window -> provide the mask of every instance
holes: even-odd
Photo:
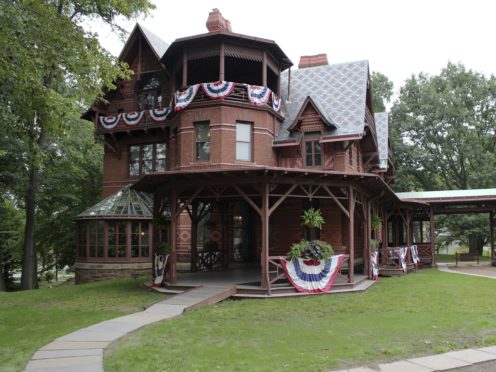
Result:
[[[166,170],[166,144],[162,143],[151,144],[131,145],[130,149],[129,176],[137,176],[153,172],[161,172]]]
[[[252,161],[252,125],[247,123],[236,123],[236,160],[247,161]]]
[[[413,229],[413,243],[430,243],[431,238],[430,235],[430,222],[428,221],[420,221],[416,220],[418,221],[413,221],[412,225]]]
[[[305,143],[306,165],[306,166],[311,167],[316,167],[321,166],[321,146],[318,140],[313,140],[315,141],[306,141]]]
[[[209,122],[199,122],[194,124],[195,128],[196,155],[196,160],[206,161],[210,160],[210,127]]]
[[[126,227],[127,223],[119,221],[120,222],[108,222],[108,257],[117,257],[122,258],[126,257]]]
[[[104,258],[104,232],[105,226],[104,221],[89,221],[87,222],[82,222],[79,229],[78,254],[79,257],[87,257],[87,251],[90,258]]]
[[[131,257],[149,257],[149,241],[148,222],[132,222],[131,225]]]
[[[136,108],[138,111],[152,109],[161,106],[162,101],[161,92],[161,87],[160,79],[155,75],[149,75],[142,78],[139,82],[136,91],[137,91],[136,96]]]

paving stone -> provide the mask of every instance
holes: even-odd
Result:
[[[475,364],[475,363],[479,363],[496,359],[496,355],[482,351],[478,350],[470,349],[465,349],[467,350],[456,351],[445,353],[444,355],[457,359],[467,362]]]
[[[470,363],[466,362],[446,356],[444,354],[436,355],[418,358],[408,359],[408,361],[430,368],[437,371],[442,371],[447,370],[451,368],[455,368],[462,367],[470,365]]]
[[[25,371],[41,371],[45,370],[50,371],[62,370],[65,371],[69,368],[73,367],[77,367],[86,368],[80,370],[95,371],[103,371],[103,356],[86,356],[84,357],[78,357],[58,358],[48,359],[32,360],[26,365]]]
[[[109,321],[102,322],[92,326],[85,328],[80,331],[86,331],[107,332],[125,332],[127,333],[136,329],[140,327],[140,325],[131,323],[127,323],[116,321],[111,320]]]
[[[477,350],[489,353],[494,354],[496,355],[496,346],[491,346],[487,347],[480,348]]]
[[[67,350],[90,349],[102,349],[106,347],[111,342],[105,341],[96,341],[98,342],[90,341],[54,341],[46,345],[39,350]]]
[[[181,304],[181,305],[158,304],[157,304],[152,306],[144,312],[148,314],[150,313],[155,314],[168,315],[172,317],[180,315],[184,312],[185,306]]]
[[[379,364],[380,372],[399,372],[397,371],[406,372],[430,372],[434,371],[434,369],[424,366],[406,361],[399,361],[391,363],[383,364]]]
[[[40,359],[47,359],[69,357],[92,356],[103,356],[103,348],[99,349],[83,349],[61,350],[40,350],[36,352],[32,358],[33,360]]]
[[[80,330],[59,338],[58,337],[57,341],[106,341],[111,342],[126,334],[128,332],[106,332],[86,331]]]
[[[366,367],[358,367],[360,368],[355,368],[347,370],[345,371],[352,372],[377,372],[376,370]]]

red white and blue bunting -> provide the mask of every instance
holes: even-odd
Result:
[[[272,106],[275,112],[280,112],[282,105],[282,99],[277,97],[275,93],[273,91],[271,94],[272,102]]]
[[[233,90],[236,84],[232,82],[222,81],[216,81],[218,82],[205,83],[201,83],[202,89],[209,98],[214,99],[222,99],[230,95]]]
[[[419,267],[420,259],[419,260],[418,250],[416,245],[412,245],[410,248],[411,252],[412,260],[416,267],[417,268]]]
[[[378,261],[379,255],[378,251],[375,251],[371,253],[371,273],[372,271],[371,279],[374,280],[378,280],[379,274],[379,268]]]
[[[123,113],[122,116],[123,119],[125,124],[129,126],[133,126],[138,124],[141,120],[143,118],[144,112],[142,111],[138,111],[140,112],[135,112]]]
[[[402,268],[405,273],[407,272],[407,267],[406,262],[407,254],[408,252],[407,247],[401,247],[400,250],[400,261]]]
[[[324,292],[328,292],[331,288],[339,272],[345,255],[337,255],[331,257],[327,260],[308,260],[301,258],[292,261],[282,260],[280,261],[288,279],[298,292],[313,293]]]
[[[171,111],[170,107],[167,107],[163,108],[158,108],[152,109],[148,111],[150,118],[156,122],[160,122],[165,121],[167,117],[170,113]]]
[[[100,124],[106,129],[111,129],[115,127],[119,122],[121,115],[120,113],[114,116],[100,116]]]
[[[155,254],[154,271],[154,280],[152,284],[152,287],[160,287],[165,277],[167,261],[168,261],[169,255],[164,256],[162,255]]]
[[[192,101],[196,95],[200,84],[196,84],[191,86],[184,91],[177,91],[175,95],[175,111],[179,111],[186,108]]]
[[[248,96],[249,100],[253,105],[260,106],[267,104],[268,101],[271,93],[271,90],[267,87],[253,85],[245,84],[246,87],[248,91]]]

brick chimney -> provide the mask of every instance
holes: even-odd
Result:
[[[220,9],[214,8],[209,14],[206,24],[206,26],[209,32],[221,31],[225,31],[232,32],[231,25],[229,21],[223,17],[219,10]]]
[[[301,56],[299,61],[298,68],[300,69],[319,66],[328,65],[328,61],[327,56],[324,52],[323,54],[319,54],[311,56]]]

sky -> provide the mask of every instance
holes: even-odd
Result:
[[[233,32],[274,40],[297,67],[300,56],[326,53],[330,64],[368,59],[371,71],[381,72],[394,82],[396,93],[407,78],[422,71],[437,75],[448,62],[463,63],[466,67],[487,75],[496,74],[496,1],[488,0],[372,0],[353,0],[261,1],[211,0],[165,1],[155,0],[156,9],[146,18],[138,18],[139,22],[170,44],[175,39],[207,32],[205,25],[209,11],[216,7],[231,23]],[[100,30],[99,37],[102,45],[115,55],[119,55],[124,43],[109,32]],[[131,32],[135,21],[123,24]]]

